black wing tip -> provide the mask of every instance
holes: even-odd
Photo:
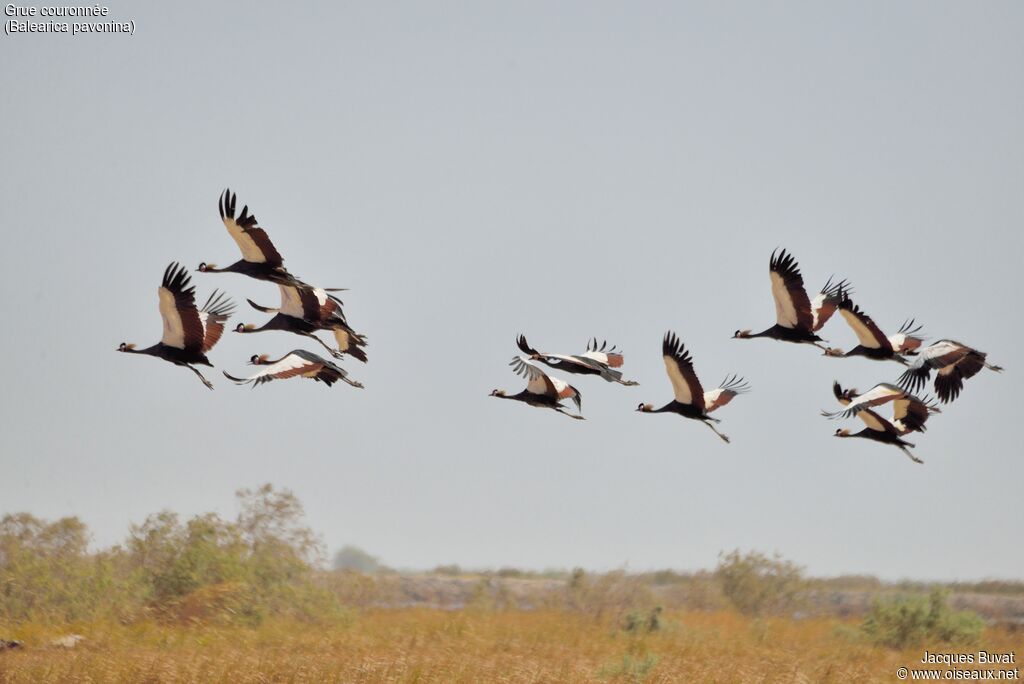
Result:
[[[803,280],[799,265],[794,256],[783,248],[776,257],[774,251],[770,266],[770,271],[777,273],[787,282],[787,286],[796,281],[802,285]]]
[[[749,383],[745,378],[735,373],[727,376],[720,385],[719,389],[727,390],[737,394],[747,393],[752,389]]]
[[[613,353],[622,353],[618,350],[617,345],[613,344],[609,349],[607,340],[603,340],[599,348],[598,346],[597,339],[598,338],[594,337],[587,343],[586,351],[602,352],[610,354]]]
[[[178,262],[176,261],[170,263],[165,270],[162,282],[162,286],[176,293],[187,294],[194,293],[194,286],[191,285],[191,278],[187,269]]]
[[[578,411],[582,411],[582,401],[581,394],[578,389],[571,385],[567,385],[574,393],[572,399],[576,406]]]
[[[528,344],[527,340],[523,334],[519,334],[516,340],[517,347],[523,352],[527,354],[534,355],[539,353]]]
[[[239,378],[231,375],[225,371],[222,370],[222,374],[227,378],[237,384],[246,384],[252,382],[252,379]]]
[[[368,359],[367,355],[365,351],[360,344],[354,345],[346,352],[354,358],[362,362],[363,363],[367,363]],[[362,343],[365,344],[365,341]]]
[[[229,188],[225,188],[220,197],[219,204],[219,209],[222,220],[233,219],[235,215],[236,195]]]
[[[834,379],[832,388],[834,396],[840,401],[845,398],[845,393],[839,382]]]
[[[214,289],[201,309],[202,311],[214,316],[220,316],[229,317],[235,310],[235,303],[230,299],[226,293],[217,289]]]

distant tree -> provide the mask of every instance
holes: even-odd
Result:
[[[371,555],[359,547],[352,545],[345,545],[334,555],[333,567],[337,570],[351,570],[366,574],[372,574],[378,571],[380,567],[378,558]]]
[[[55,619],[76,619],[86,615],[95,608],[96,602],[86,591],[97,564],[87,553],[89,535],[86,526],[77,517],[68,517],[51,522],[39,519],[27,513],[18,513],[0,516],[0,620],[23,620],[33,616]]]
[[[756,551],[742,554],[737,549],[728,554],[721,554],[715,573],[724,594],[740,612],[750,615],[791,612],[798,607],[800,596],[806,587],[802,570],[799,566],[776,555],[769,557]]]

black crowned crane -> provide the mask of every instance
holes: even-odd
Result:
[[[838,357],[861,356],[876,360],[892,360],[907,365],[904,355],[915,355],[923,343],[923,337],[921,333],[921,326],[915,326],[915,320],[905,321],[897,333],[888,337],[871,318],[850,299],[847,292],[843,291],[839,296],[838,310],[840,314],[857,336],[859,344],[845,354],[842,349],[829,347],[824,352],[825,356]]]
[[[645,413],[676,413],[684,417],[700,421],[706,425],[726,443],[730,441],[728,437],[716,429],[713,424],[721,421],[707,415],[729,403],[735,396],[749,391],[749,386],[744,379],[735,375],[730,376],[716,389],[705,392],[694,370],[691,356],[673,332],[668,331],[663,338],[663,360],[674,391],[674,400],[659,409],[654,409],[652,404],[641,403],[636,410]]]
[[[227,188],[222,194],[219,201],[220,216],[230,235],[236,242],[242,254],[242,259],[224,268],[217,268],[214,263],[201,262],[197,270],[206,273],[236,273],[246,275],[256,279],[285,284],[300,284],[302,283],[285,269],[282,257],[270,240],[265,230],[258,225],[256,217],[249,213],[247,205],[243,207],[240,215],[236,217],[236,195]]]
[[[523,334],[517,337],[517,346],[532,360],[537,360],[554,369],[574,374],[598,375],[607,381],[629,386],[639,385],[636,381],[622,379],[622,371],[616,370],[624,364],[624,355],[614,347],[607,349],[607,342],[603,342],[599,348],[595,337],[589,342],[586,351],[579,355],[565,355],[539,352],[531,347]]]
[[[206,387],[212,390],[213,386],[193,365],[212,366],[206,355],[221,337],[225,324],[233,310],[233,303],[215,289],[201,309],[197,309],[195,302],[195,290],[185,269],[175,262],[167,266],[158,292],[160,313],[163,320],[163,335],[159,343],[144,349],[136,349],[136,345],[122,342],[117,351],[128,353],[151,355],[190,369],[196,374]]]
[[[527,388],[515,395],[508,395],[504,390],[494,389],[489,396],[505,399],[519,401],[535,407],[552,409],[577,420],[585,420],[582,415],[572,414],[565,410],[561,403],[562,399],[572,399],[577,406],[577,410],[581,410],[581,396],[578,390],[562,380],[549,375],[529,358],[521,356],[515,356],[510,364],[513,368],[514,372],[528,380]]]
[[[267,325],[284,326],[292,332],[310,336],[327,349],[337,358],[348,354],[365,363],[368,359],[364,348],[366,344],[366,337],[354,331],[348,324],[342,309],[343,302],[331,293],[338,290],[331,290],[303,285],[287,285],[279,284],[281,303],[280,308],[272,308],[259,305],[251,300],[247,300],[252,307],[262,312],[278,314]],[[327,330],[332,332],[338,346],[336,351],[326,345],[310,332],[314,330]],[[252,332],[265,329],[266,325],[258,329],[254,328],[239,330],[239,332]],[[279,317],[298,319],[298,321],[279,320]],[[270,329],[284,329],[279,326]]]
[[[892,384],[880,383],[864,394],[860,394],[854,389],[844,390],[837,382],[833,382],[833,392],[838,402],[847,408],[834,412],[821,412],[830,419],[859,417],[867,427],[856,434],[847,429],[837,429],[834,436],[844,438],[863,438],[895,446],[916,463],[924,463],[908,450],[916,445],[901,439],[911,432],[924,432],[929,415],[940,411],[929,398],[921,399]],[[886,420],[872,408],[892,402],[893,410],[893,421]]]
[[[987,354],[956,341],[945,339],[937,342],[921,350],[909,367],[898,379],[898,384],[912,393],[922,388],[930,378],[932,370],[937,370],[934,386],[936,394],[942,403],[949,403],[956,399],[962,390],[964,380],[969,379],[985,368],[998,372],[1003,371],[1002,367],[987,362]]]
[[[848,281],[844,280],[833,283],[831,276],[812,303],[807,294],[799,267],[794,257],[783,249],[778,255],[773,251],[770,261],[770,279],[773,298],[776,306],[777,320],[776,325],[756,334],[748,330],[737,330],[733,337],[737,339],[748,339],[765,337],[788,342],[813,344],[825,349],[820,343],[822,339],[816,334],[835,312],[841,290],[851,290]]]
[[[249,360],[251,365],[265,366],[260,372],[248,378],[239,378],[222,371],[227,378],[238,384],[250,384],[253,388],[264,383],[296,377],[305,377],[330,386],[339,380],[357,388],[363,388],[363,384],[349,378],[347,371],[331,362],[305,350],[295,350],[278,359],[272,360],[265,355],[255,355]]]

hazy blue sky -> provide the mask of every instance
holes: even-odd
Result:
[[[268,481],[295,491],[331,550],[352,542],[403,568],[455,562],[468,566],[710,568],[723,548],[776,550],[816,573],[869,572],[891,578],[1024,577],[1024,467],[1019,429],[1019,279],[1024,243],[1024,4],[929,2],[883,3],[335,3],[287,12],[280,3],[111,3],[111,18],[136,20],[135,36],[0,36],[0,121],[4,126],[0,218],[4,235],[0,510],[83,518],[101,546],[121,540],[129,525],[162,508],[234,515],[234,490]],[[218,194],[228,185],[255,211],[296,275],[323,286],[345,286],[348,319],[370,337],[370,364],[345,363],[366,390],[293,380],[249,390],[230,385],[219,372],[245,373],[249,355],[314,347],[283,333],[228,335],[212,354],[214,393],[185,369],[113,351],[122,340],[148,345],[161,337],[156,288],[169,261],[231,263],[240,256],[216,214]],[[865,389],[898,376],[897,364],[825,358],[811,347],[729,339],[736,328],[762,329],[774,323],[767,259],[780,244],[794,251],[812,290],[834,272],[855,282],[858,302],[887,330],[915,315],[931,335],[972,343],[1008,369],[1001,376],[985,371],[914,440],[922,467],[889,446],[833,438],[831,380]],[[521,389],[507,365],[520,331],[538,348],[573,353],[595,334],[625,348],[633,389],[578,378],[587,422],[486,397],[492,388]],[[691,420],[634,413],[640,400],[662,405],[672,397],[659,352],[665,330],[678,331],[707,386],[736,371],[755,388],[720,413],[730,446]],[[263,322],[243,298],[275,305],[277,288],[239,276],[194,274],[200,297],[221,286],[238,301],[241,322]],[[845,349],[856,341],[838,317],[823,335]]]

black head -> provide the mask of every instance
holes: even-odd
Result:
[[[242,323],[238,323],[235,328],[233,332],[242,333],[247,332],[246,327],[246,325]]]
[[[122,342],[118,347],[117,351],[124,352],[128,352],[134,350],[135,345],[127,342]]]
[[[497,389],[493,389],[489,396],[496,397],[502,397],[506,396],[506,394],[504,390]]]
[[[201,262],[198,267],[197,270],[200,272],[207,272],[211,266],[212,265],[205,263],[207,262]]]

